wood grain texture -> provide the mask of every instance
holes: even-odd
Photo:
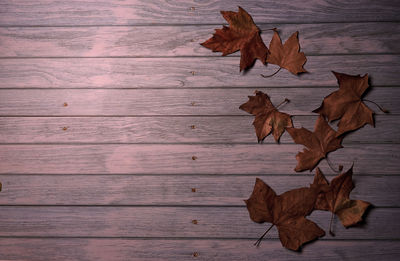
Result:
[[[313,173],[306,176],[297,174],[270,176],[256,176],[252,175],[238,176],[203,176],[199,175],[159,176],[117,175],[0,175],[3,186],[0,199],[0,205],[131,205],[157,206],[161,205],[188,206],[205,206],[209,205],[218,206],[243,206],[243,200],[251,195],[256,177],[263,179],[279,194],[298,187],[308,187],[313,180]],[[355,189],[351,193],[350,199],[360,199],[371,202],[375,207],[400,207],[398,200],[400,196],[400,176],[365,176],[354,173],[353,179],[356,185]],[[329,180],[335,176],[328,176]]]
[[[383,0],[378,2],[371,0],[361,0],[350,2],[345,2],[336,0],[330,1],[305,0],[299,3],[288,0],[280,1],[278,5],[274,0],[257,1],[253,0],[218,1],[214,0],[204,1],[182,0],[178,2],[146,0],[109,1],[105,0],[97,1],[83,1],[79,0],[63,1],[42,0],[38,2],[28,2],[21,0],[15,1],[7,0],[0,3],[0,25],[117,25],[160,24],[184,24],[225,23],[218,11],[223,10],[229,10],[236,11],[238,4],[246,9],[253,17],[256,23],[281,23],[288,22],[292,23],[305,22],[330,22],[340,21],[344,22],[365,21],[399,21],[398,14],[400,7],[397,1]]]
[[[202,238],[248,238],[257,239],[270,224],[259,224],[250,220],[248,212],[243,202],[243,207],[113,207],[109,206],[105,207],[100,206],[94,207],[63,207],[59,206],[55,207],[39,206],[35,207],[27,206],[22,207],[10,206],[0,206],[0,236],[74,237],[82,236],[89,237],[138,237],[142,238],[157,237],[176,237],[183,238],[187,237]],[[400,208],[376,208],[369,211],[365,218],[365,224],[347,229],[335,218],[332,227],[336,235],[334,239],[397,239],[400,232],[400,224],[397,220],[400,213]],[[315,211],[308,217],[324,229],[328,229],[331,213],[327,211]],[[275,226],[269,233],[268,238],[278,238],[277,230]],[[197,220],[197,224],[193,224],[191,220]],[[325,240],[333,237],[325,236]],[[387,226],[382,224],[392,224]]]
[[[207,116],[214,115],[245,115],[249,116],[249,114],[239,109],[240,105],[248,100],[248,95],[254,95],[255,88],[237,88],[231,89],[218,88],[214,89],[153,89],[149,90],[135,89],[72,89],[0,89],[0,116],[22,116],[26,115],[33,116],[140,116],[197,115]],[[338,88],[313,88],[301,87],[299,88],[256,88],[262,91],[267,92],[274,104],[278,104],[286,98],[292,101],[281,107],[281,111],[294,115],[316,115],[311,111],[319,107],[324,97]],[[367,93],[366,98],[374,101],[390,110],[391,114],[400,114],[400,87],[374,87]],[[367,103],[378,114],[383,114],[373,104]],[[66,101],[67,106],[63,106]]]
[[[265,66],[258,62],[248,71],[244,73],[239,73],[239,57],[203,57],[129,58],[63,58],[51,59],[47,58],[27,59],[1,59],[0,64],[0,88],[183,88],[195,87],[199,88],[222,87],[284,87],[307,86],[337,86],[337,81],[331,71],[344,72],[348,74],[361,74],[370,73],[372,86],[394,86],[400,84],[398,73],[400,69],[400,55],[334,55],[332,56],[309,56],[305,67],[309,73],[304,74],[298,77],[285,70],[281,71],[276,77],[262,78],[260,74],[269,74],[276,71],[277,65]]]
[[[215,53],[199,45],[211,36],[216,26],[206,25],[208,26],[163,26],[117,27],[0,27],[0,57],[102,57],[111,56],[115,57],[194,56],[220,56],[222,53]],[[285,41],[295,30],[300,32],[300,42],[302,49],[307,55],[324,54],[331,54],[400,53],[400,48],[397,43],[400,39],[400,23],[350,23],[346,24],[338,23],[321,24],[277,24],[261,25],[262,37],[266,45],[271,41],[273,31],[267,29],[275,27],[279,28],[281,37]],[[238,56],[239,52],[232,55]]]
[[[177,240],[166,240],[154,239],[150,240],[130,239],[92,239],[70,238],[61,239],[47,238],[0,238],[0,258],[4,260],[18,260],[47,261],[58,260],[73,261],[78,260],[87,261],[91,260],[106,261],[144,260],[148,261],[169,260],[173,261],[180,260],[235,260],[239,261],[248,260],[263,260],[267,257],[273,260],[283,259],[292,261],[305,260],[341,260],[345,258],[362,261],[379,259],[390,261],[396,261],[400,251],[400,243],[396,241],[373,241],[369,240],[357,241],[352,240],[340,241],[333,241],[321,240],[305,245],[301,252],[290,251],[283,248],[278,240],[270,239],[264,239],[259,249],[253,246],[254,240],[250,239],[226,240],[189,240],[185,239]],[[196,258],[192,256],[195,251],[198,255]]]
[[[0,143],[6,144],[11,143],[96,143],[100,144],[109,143],[228,143],[255,143],[257,140],[252,123],[253,116],[218,116],[214,117],[200,116],[177,116],[155,117],[148,117],[0,117]],[[400,133],[396,127],[400,125],[400,115],[375,115],[375,128],[369,125],[347,135],[342,144],[361,143],[400,143]],[[303,127],[313,130],[317,116],[293,116],[293,125],[298,128]],[[285,132],[279,141],[282,143],[293,143],[292,138]],[[264,139],[264,143],[275,143],[272,137]],[[332,128],[336,128],[336,124],[332,124]]]
[[[293,170],[297,163],[295,157],[298,151],[302,150],[303,145],[277,145],[273,144],[227,145],[170,145],[150,144],[142,145],[123,144],[119,145],[0,145],[0,174],[88,174],[286,174],[295,173]],[[359,144],[361,145],[349,145],[344,148],[330,154],[331,161],[337,165],[341,164],[348,168],[354,161],[356,173],[365,174],[398,174],[399,166],[400,144],[372,145]],[[323,169],[329,169],[325,160],[318,165]]]

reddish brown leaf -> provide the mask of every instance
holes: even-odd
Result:
[[[272,132],[274,137],[275,141],[278,142],[280,137],[283,133],[286,127],[293,127],[292,123],[291,116],[285,113],[279,112],[276,108],[272,103],[268,95],[260,91],[255,91],[256,96],[248,96],[249,100],[238,108],[256,116],[253,123],[259,143],[261,141]]]
[[[300,48],[298,36],[298,32],[293,33],[289,38],[283,45],[280,37],[277,31],[275,29],[274,34],[269,46],[269,54],[267,58],[267,63],[275,64],[281,67],[286,69],[292,73],[296,75],[302,72],[307,72],[303,67],[307,59],[304,52],[299,52]]]
[[[347,172],[343,173],[332,179],[330,185],[323,174],[318,167],[316,170],[316,174],[314,180],[314,184],[329,185],[330,189],[326,192],[319,195],[315,205],[315,209],[320,210],[325,210],[330,211],[337,215],[342,222],[343,226],[348,227],[354,225],[363,219],[362,218],[365,211],[370,205],[371,203],[360,200],[350,200],[349,197],[350,193],[354,187],[352,176],[353,172],[351,167]]]
[[[212,37],[203,43],[200,44],[216,52],[222,52],[223,56],[230,54],[239,50],[241,51],[240,71],[246,69],[254,63],[255,59],[260,59],[265,65],[267,56],[268,50],[260,36],[260,31],[253,21],[252,17],[243,9],[240,6],[238,12],[226,11],[221,11],[222,15],[229,24],[229,28],[225,26],[221,29],[216,29]]]
[[[298,250],[302,244],[324,235],[326,233],[316,224],[304,217],[309,215],[313,210],[319,193],[327,191],[328,185],[312,184],[309,189],[305,187],[291,190],[277,196],[273,189],[271,188],[260,179],[257,178],[253,191],[249,199],[245,200],[250,217],[255,222],[260,223],[267,222],[271,223],[277,227],[282,245],[289,249]]]
[[[350,75],[334,72],[333,72],[337,79],[339,86],[339,90],[335,91],[329,95],[325,97],[320,107],[313,111],[327,117],[330,122],[339,119],[337,136],[349,131],[355,130],[362,127],[367,123],[374,126],[373,111],[366,106],[362,101],[361,97],[368,87],[368,77],[367,73],[363,76],[357,75]]]
[[[293,139],[297,144],[302,144],[308,148],[303,150],[303,152],[299,152],[296,156],[298,163],[295,169],[296,172],[303,171],[309,169],[310,171],[314,169],[317,165],[320,160],[326,157],[327,153],[334,151],[339,148],[341,148],[342,137],[337,137],[336,132],[332,129],[324,118],[320,115],[317,120],[315,125],[314,132],[312,132],[304,128],[288,128],[286,129]]]

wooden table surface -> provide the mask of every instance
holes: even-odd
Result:
[[[400,248],[400,131],[400,2],[364,0],[352,1],[328,0],[232,1],[78,0],[60,1],[1,0],[0,5],[0,181],[4,185],[0,197],[0,260],[284,260],[399,260]],[[345,230],[336,218],[333,224],[336,237],[328,235],[304,246],[301,252],[288,251],[281,246],[275,227],[257,249],[253,244],[269,225],[251,222],[243,200],[251,194],[256,177],[260,177],[279,193],[312,183],[313,172],[294,173],[296,153],[301,149],[286,132],[278,145],[269,136],[262,145],[257,143],[252,123],[253,117],[238,109],[256,89],[268,92],[275,104],[286,98],[292,101],[281,109],[292,115],[296,127],[313,128],[316,117],[311,111],[319,106],[323,98],[338,87],[332,70],[349,74],[370,74],[372,88],[365,96],[391,110],[386,116],[368,103],[375,112],[376,127],[367,126],[345,137],[342,149],[330,154],[331,161],[349,168],[354,161],[354,178],[356,187],[350,197],[370,201],[373,205],[362,224]],[[262,38],[268,44],[273,32],[266,29],[278,27],[284,41],[295,31],[299,31],[300,44],[308,59],[305,67],[310,73],[297,77],[284,70],[271,78],[260,78],[259,73],[269,74],[277,70],[275,65],[264,66],[258,61],[247,73],[239,73],[239,53],[223,57],[199,45],[226,22],[220,14],[220,10],[237,11],[238,4],[248,11],[262,31]],[[330,212],[314,211],[310,218],[328,231]],[[334,175],[324,159],[319,165],[330,180]]]

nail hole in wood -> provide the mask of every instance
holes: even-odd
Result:
[[[191,190],[192,192],[196,192],[196,188],[192,188]]]
[[[64,107],[67,107],[68,105],[67,101],[66,103],[65,101],[63,104]]]
[[[196,156],[192,156],[192,160],[196,160],[198,158]]]
[[[62,128],[64,132],[65,131],[69,128],[67,127],[64,127]]]
[[[196,220],[192,220],[193,225],[194,224],[198,224],[198,221]]]
[[[197,252],[193,252],[193,257],[198,257],[199,255],[199,253]]]
[[[191,104],[193,107],[196,103],[195,102],[191,102]]]
[[[195,125],[191,125],[191,129],[195,129],[197,127]]]

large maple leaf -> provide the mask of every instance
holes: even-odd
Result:
[[[278,142],[280,137],[283,133],[286,127],[293,127],[292,123],[291,116],[285,113],[279,112],[276,107],[272,103],[268,95],[260,91],[255,91],[256,96],[248,96],[249,100],[238,108],[256,116],[255,117],[253,124],[255,128],[256,134],[259,142],[263,140],[272,132],[274,137],[275,141]]]
[[[337,176],[329,183],[318,167],[316,170],[316,174],[314,178],[314,184],[329,185],[330,189],[326,192],[319,195],[315,205],[315,209],[320,210],[325,210],[330,211],[338,216],[343,226],[348,227],[354,225],[362,220],[362,217],[366,210],[370,205],[370,203],[362,200],[350,200],[349,196],[354,187],[353,180],[352,182],[353,166],[348,171]]]
[[[331,128],[326,120],[320,115],[317,120],[315,125],[314,132],[312,132],[304,128],[288,128],[286,129],[296,143],[305,145],[307,149],[306,148],[301,152],[299,152],[296,156],[298,163],[295,169],[296,172],[303,171],[309,169],[310,171],[314,169],[317,165],[321,159],[325,158],[328,153],[342,147],[341,145],[342,137],[337,137],[336,132]]]
[[[282,245],[287,248],[293,250],[298,250],[301,245],[318,237],[325,235],[325,232],[316,224],[310,220],[304,217],[308,215],[313,211],[319,193],[327,191],[328,185],[311,184],[310,188],[305,187],[291,190],[277,196],[274,190],[257,177],[254,187],[254,189],[249,199],[245,201],[251,219],[255,222],[260,223],[267,222],[271,223],[277,227]]]
[[[286,69],[292,73],[296,75],[303,72],[307,72],[303,67],[303,66],[307,60],[304,52],[299,52],[300,48],[298,36],[298,32],[293,33],[286,42],[282,44],[281,38],[276,30],[274,30],[274,34],[269,46],[269,53],[267,59],[267,63],[275,64],[281,67]]]
[[[215,52],[222,52],[222,57],[240,50],[241,54],[240,65],[240,72],[252,65],[257,57],[264,65],[266,61],[268,50],[260,36],[260,31],[253,21],[252,17],[243,9],[239,6],[239,12],[225,11],[221,11],[222,15],[229,24],[229,28],[225,26],[221,29],[216,29],[215,32],[211,38],[200,44],[203,46],[210,49]]]
[[[361,98],[363,94],[369,86],[368,83],[368,77],[367,73],[363,76],[357,75],[349,75],[332,71],[337,78],[339,85],[339,90],[333,92],[324,99],[320,107],[313,111],[327,117],[329,121],[333,121],[339,119],[337,135],[338,136],[349,131],[355,130],[362,127],[367,123],[374,126],[373,111],[364,104]]]

